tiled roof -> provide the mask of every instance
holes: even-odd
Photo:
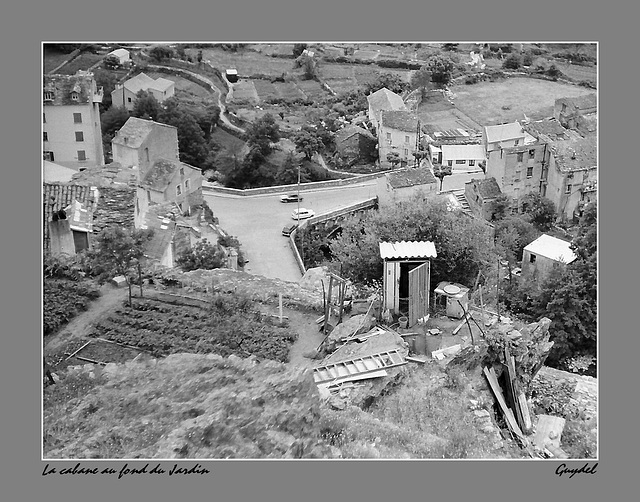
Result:
[[[526,246],[524,250],[528,251],[531,253],[549,258],[558,262],[569,263],[573,262],[577,257],[570,247],[570,243],[546,234],[544,234]]]
[[[336,142],[341,142],[346,140],[356,134],[362,135],[370,139],[375,139],[373,135],[367,130],[357,126],[351,125],[352,126],[347,126],[342,129],[336,133]]]
[[[381,120],[381,126],[408,132],[416,133],[419,121],[413,112],[397,110],[389,111],[391,110],[382,111]]]
[[[143,73],[141,73],[124,82],[124,87],[135,94],[141,90],[146,91],[149,89],[155,89],[153,90],[163,91],[170,87],[174,82],[161,77],[154,79]]]
[[[369,104],[374,111],[385,110],[407,110],[403,100],[399,95],[394,93],[387,88],[383,88],[367,96],[367,100]]]
[[[53,92],[53,100],[43,100],[45,106],[56,105],[68,105],[89,104],[94,102],[94,88],[95,84],[92,73],[82,73],[74,75],[61,75],[57,74],[47,75],[43,76],[43,93],[48,92]],[[74,91],[78,94],[78,100],[73,100],[71,96]]]
[[[524,133],[520,124],[516,121],[513,123],[490,126],[486,126],[485,128],[487,143],[493,143],[501,141],[506,141],[524,137]]]
[[[407,169],[398,170],[387,174],[386,176],[391,187],[395,189],[400,188],[404,188],[419,185],[426,185],[436,183],[436,179],[429,168],[405,168]]]
[[[495,178],[491,177],[492,178],[480,179],[473,179],[466,184],[474,184],[477,188],[478,193],[480,194],[482,198],[486,200],[495,198],[502,194],[501,190]]]
[[[485,153],[483,145],[441,145],[443,163],[449,160],[476,160],[480,161],[485,160]]]
[[[596,167],[598,160],[597,145],[594,137],[589,137],[585,138],[581,138],[565,141],[559,141],[551,144],[550,147],[555,159],[557,167],[563,172],[567,172]]]
[[[112,144],[117,144],[127,146],[133,148],[139,148],[148,135],[156,128],[162,127],[175,129],[177,134],[177,129],[176,127],[149,120],[142,119],[135,117],[130,117],[112,140]]]
[[[433,258],[437,257],[436,249],[434,243],[430,241],[399,241],[394,242],[379,242],[380,254],[382,259],[413,258]]]
[[[91,225],[94,233],[98,233],[107,226],[114,224],[120,225],[126,228],[132,228],[134,219],[135,191],[132,187],[99,187],[69,183],[43,183],[43,242],[45,250],[49,248],[49,235],[48,222],[52,220],[54,212],[67,208],[75,201],[80,202],[93,216]]]

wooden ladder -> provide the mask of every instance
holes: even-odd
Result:
[[[403,365],[408,363],[400,354],[397,348],[392,350],[352,359],[337,362],[326,365],[320,366],[314,368],[314,380],[316,384],[338,379],[374,372],[378,370]]]

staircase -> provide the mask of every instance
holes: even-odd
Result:
[[[463,211],[470,211],[470,207],[466,198],[464,189],[457,189],[459,190],[454,190],[451,192],[456,198],[460,204]]]

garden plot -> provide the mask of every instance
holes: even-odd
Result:
[[[521,120],[526,116],[531,119],[542,119],[553,115],[553,108],[556,99],[563,97],[576,97],[593,93],[593,89],[539,79],[525,78],[510,78],[499,82],[483,82],[476,84],[455,86],[451,88],[455,95],[453,101],[458,109],[482,125],[491,125]]]
[[[183,77],[176,75],[158,72],[148,72],[147,75],[154,79],[161,78],[172,81],[174,82],[176,91],[183,91],[200,98],[212,98],[212,93],[202,86]]]
[[[289,59],[273,57],[257,52],[249,50],[240,50],[236,52],[229,51],[225,51],[219,48],[213,48],[211,49],[203,49],[203,59],[208,60],[211,65],[223,71],[229,68],[235,68],[240,76],[249,77],[253,75],[265,75],[273,77],[280,77],[284,73],[294,73],[303,74],[301,69],[294,70],[293,66],[294,64],[293,59]],[[194,58],[199,50],[191,49],[187,52]]]
[[[295,83],[301,91],[305,94],[307,98],[315,101],[323,98],[328,95],[327,91],[323,88],[321,84],[315,80],[302,80]]]
[[[233,84],[233,91],[231,99],[227,95],[227,101],[235,103],[259,102],[259,97],[255,87],[254,82],[250,80],[245,80],[243,79]]]

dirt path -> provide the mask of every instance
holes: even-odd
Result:
[[[88,336],[91,328],[99,319],[108,314],[128,297],[128,287],[118,288],[107,284],[101,287],[101,296],[90,304],[88,310],[81,313],[54,335],[48,336],[45,341],[45,353],[55,349],[74,339],[81,338]]]

